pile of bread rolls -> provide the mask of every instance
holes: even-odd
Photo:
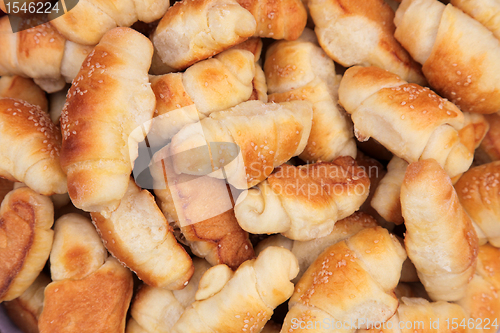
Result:
[[[42,24],[14,33],[11,23],[30,24],[31,16],[0,17],[0,302],[13,322],[24,332],[111,333],[257,333],[340,332],[344,333],[497,332],[500,325],[500,114],[500,2],[483,0],[184,0],[81,0],[65,15],[44,17]],[[24,0],[20,4],[40,4],[41,0]],[[0,0],[0,9],[7,13],[7,2]]]

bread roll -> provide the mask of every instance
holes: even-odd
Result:
[[[259,101],[248,101],[226,111],[215,112],[199,123],[186,126],[173,137],[170,148],[175,172],[196,175],[207,175],[213,171],[212,167],[218,170],[214,176],[227,179],[230,184],[241,189],[247,189],[261,182],[277,167],[303,151],[310,133],[312,118],[312,108],[310,102],[296,101],[281,103],[263,103]],[[215,143],[213,148],[205,145]],[[219,169],[223,168],[224,175]]]
[[[394,11],[382,0],[363,1],[349,0],[336,1],[332,0],[308,0],[308,6],[315,25],[315,30],[320,44],[325,51],[333,60],[346,67],[355,65],[380,67],[396,74],[407,81],[423,85],[426,81],[422,74],[420,66],[415,62],[394,37],[395,26],[393,22],[395,15]]]
[[[254,36],[269,38],[291,40],[296,40],[300,36],[306,25],[307,21],[307,12],[301,0],[284,0],[280,1],[268,0],[237,0],[240,5],[251,12],[257,23],[256,30]]]
[[[500,73],[497,60],[500,56],[500,41],[483,25],[450,4],[446,5],[436,0],[404,0],[399,7],[394,21],[397,27],[395,34],[396,39],[405,47],[415,60],[423,65],[422,70],[430,85],[441,95],[460,107],[462,111],[473,112],[488,114],[496,112],[500,109]]]
[[[254,234],[269,233],[281,233],[290,239],[305,241],[325,236],[331,233],[335,223],[357,211],[369,194],[370,181],[364,169],[360,168],[351,157],[340,157],[331,162],[326,162],[297,167],[285,164],[279,167],[264,181],[258,184],[258,189],[251,189],[239,199],[235,207],[235,214],[239,224],[245,230]]]
[[[486,134],[478,149],[477,148],[475,159],[480,164],[489,163],[495,161],[500,160],[500,115],[497,113],[492,113],[494,114],[484,115],[484,117],[489,126],[489,130]]]
[[[147,73],[150,65],[153,49],[149,40],[138,32],[128,28],[115,28],[107,33],[86,60],[68,93],[67,101],[61,116],[61,126],[63,134],[63,140],[61,156],[61,166],[68,176],[68,190],[73,203],[76,207],[88,211],[98,212],[107,209],[114,210],[126,192],[134,161],[137,156],[137,143],[143,140],[149,129],[147,123],[153,116],[155,104],[154,94],[149,84]]]
[[[197,0],[191,1],[183,0],[174,4],[163,17],[152,37],[153,44],[162,62],[173,69],[180,70],[185,69],[196,62],[210,57],[244,41],[256,32],[256,22],[251,13],[239,5],[236,0]]]
[[[40,333],[73,332],[124,332],[126,315],[132,295],[133,281],[131,272],[120,264],[116,259],[107,256],[107,252],[90,220],[77,214],[68,214],[56,220],[55,227],[54,245],[50,255],[52,282],[46,287],[43,310],[39,319],[39,327]]]
[[[160,19],[165,13],[170,5],[169,0],[125,0],[117,1],[79,0],[76,6],[62,16],[52,12],[49,18],[58,31],[66,38],[76,43],[87,45],[94,45],[98,43],[108,30],[118,27],[129,27],[139,20],[148,23]]]
[[[270,247],[260,254],[257,259],[246,261],[234,273],[230,272],[224,279],[228,281],[223,284],[219,283],[221,278],[220,274],[227,274],[228,267],[220,265],[213,267],[205,273],[200,282],[200,288],[196,296],[197,300],[188,307],[174,326],[171,332],[175,333],[234,332],[260,332],[273,313],[274,309],[289,298],[293,292],[293,284],[289,281],[294,278],[299,270],[296,258],[286,249],[275,247]],[[201,290],[212,290],[212,296],[201,299],[199,294]]]
[[[402,264],[406,257],[405,251],[395,237],[389,234],[387,230],[380,227],[375,227],[362,230],[348,239],[331,246],[322,253],[307,270],[298,283],[289,303],[289,310],[283,325],[282,332],[328,332],[325,323],[335,325],[330,327],[330,331],[338,323],[339,332],[355,332],[355,327],[366,328],[367,321],[378,321],[383,322],[393,316],[397,309],[398,303],[393,291],[399,280]],[[317,321],[321,324],[316,327],[307,327],[307,321]],[[299,325],[305,321],[305,325]]]
[[[478,238],[470,220],[460,203],[457,195],[448,176],[435,160],[430,159],[412,163],[407,168],[401,191],[401,206],[406,228],[405,244],[409,257],[416,267],[420,279],[432,300],[456,301],[464,296],[467,284],[475,273],[478,248]]]
[[[91,52],[92,48],[81,45],[68,41],[49,23],[44,23],[29,29],[13,33],[9,22],[9,18],[7,16],[0,18],[0,44],[3,51],[0,55],[0,76],[9,76],[18,75],[35,79],[35,82],[44,90],[50,93],[57,91],[63,88],[66,82],[70,82],[76,75],[79,68],[87,55]]]
[[[189,245],[194,254],[205,259],[212,265],[225,264],[235,270],[245,261],[254,257],[254,252],[247,233],[239,226],[234,214],[233,206],[235,198],[227,186],[225,180],[218,179],[207,176],[195,177],[183,174],[177,175],[173,170],[170,158],[160,159],[161,150],[153,158],[154,163],[150,164],[150,170],[154,180],[155,193],[162,211],[169,220],[175,224],[182,234],[181,239],[185,244]]]
[[[345,117],[345,113],[339,109],[337,89],[341,76],[336,76],[334,63],[326,55],[317,43],[316,38],[311,30],[306,29],[301,37],[296,41],[280,41],[271,45],[267,52],[264,68],[268,84],[269,100],[275,102],[283,102],[293,100],[305,100],[313,103],[313,124],[307,145],[300,158],[306,161],[331,161],[339,156],[356,156],[356,146],[350,121]]]
[[[450,3],[460,9],[473,18],[478,21],[491,31],[497,39],[500,39],[500,5],[497,1],[487,0],[451,0]]]
[[[427,88],[405,82],[396,75],[375,67],[364,68],[355,66],[346,71],[339,87],[339,99],[340,103],[352,117],[357,138],[363,141],[371,137],[375,139],[397,156],[409,163],[423,159],[432,158],[438,161],[448,174],[452,178],[466,171],[472,162],[473,156],[469,147],[475,144],[475,136],[460,136],[460,131],[465,125],[464,115],[455,105],[443,99]],[[461,139],[471,140],[473,142],[465,142]]]
[[[0,301],[11,300],[21,296],[35,280],[42,270],[49,256],[53,241],[53,231],[51,230],[54,212],[52,203],[48,197],[38,194],[27,187],[21,187],[8,193],[0,207],[0,223],[2,227],[0,231]]]
[[[0,97],[6,97],[20,100],[25,101],[33,105],[38,105],[43,111],[48,112],[48,104],[46,96],[44,91],[33,82],[33,80],[29,79],[19,76],[4,76],[0,78]]]

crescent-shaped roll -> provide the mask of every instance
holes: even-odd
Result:
[[[451,0],[450,3],[454,6],[460,9],[467,14],[473,18],[478,21],[491,31],[497,39],[500,39],[500,3],[494,0]]]
[[[39,319],[39,333],[76,332],[82,333],[91,332],[105,332],[114,333],[124,332],[126,315],[132,295],[133,281],[131,272],[112,257],[108,257],[107,252],[97,232],[89,219],[78,214],[67,214],[57,220],[54,229],[54,242],[50,257],[52,281],[45,289],[45,295],[43,309]]]
[[[279,103],[265,103],[258,101],[248,101],[225,111],[215,112],[198,123],[186,126],[172,138],[170,149],[175,172],[196,175],[205,175],[222,168],[224,173],[216,171],[215,176],[226,178],[231,185],[241,189],[247,189],[263,181],[277,167],[303,151],[307,143],[312,123],[312,103],[305,101],[295,101]],[[200,149],[205,149],[204,153],[200,155]],[[214,147],[210,147],[210,143],[216,143]]]
[[[282,102],[293,100],[305,100],[313,103],[313,123],[308,142],[304,151],[299,157],[306,161],[331,161],[339,156],[356,156],[356,147],[352,125],[338,106],[338,95],[337,91],[341,76],[336,76],[334,63],[319,46],[313,31],[306,29],[301,37],[296,41],[279,41],[271,45],[267,51],[264,69],[268,83],[269,101]]]
[[[376,66],[385,69],[398,75],[407,81],[422,84],[426,83],[421,71],[420,65],[415,62],[394,37],[395,26],[393,22],[395,15],[394,11],[382,0],[359,1],[353,0],[308,0],[308,7],[315,25],[315,29],[320,45],[331,58],[343,66],[348,67],[355,65],[368,66]]]
[[[224,264],[235,270],[245,261],[254,258],[254,251],[248,235],[239,225],[235,217],[233,208],[235,199],[225,181],[208,176],[196,177],[183,174],[177,175],[173,170],[170,158],[159,159],[160,150],[153,158],[154,163],[150,164],[150,171],[153,178],[156,197],[163,212],[167,218],[175,224],[182,234],[180,239],[189,246],[194,254],[205,259],[212,265]]]
[[[37,192],[46,195],[59,194],[67,192],[67,184],[66,177],[60,165],[61,136],[57,127],[53,124],[48,115],[38,107],[23,101],[9,98],[0,98],[0,177],[13,181],[23,182]]]
[[[336,158],[333,162],[324,162],[297,167],[285,164],[279,167],[264,181],[258,184],[258,188],[249,190],[242,194],[243,198],[239,199],[235,207],[236,218],[243,229],[253,234],[272,233],[280,233],[291,239],[305,241],[325,236],[331,233],[336,222],[350,215],[359,209],[368,196],[370,185],[370,180],[364,169],[359,167],[350,156]]]
[[[9,18],[6,16],[0,19],[0,46],[2,50],[0,54],[0,76],[9,76],[18,75],[35,79],[35,82],[44,90],[50,93],[60,90],[75,77],[86,56],[91,52],[93,48],[68,41],[49,23],[44,23],[32,28],[13,33],[9,22]]]
[[[38,319],[43,308],[44,295],[44,291],[46,287],[51,281],[49,277],[42,272],[24,293],[12,301],[7,301],[2,303],[4,306],[10,319],[24,332],[29,333],[38,333]]]
[[[46,95],[45,97],[45,92],[30,79],[26,78],[17,75],[15,76],[2,76],[0,79],[0,97],[4,97],[16,99],[25,101],[33,105],[38,105],[43,111],[48,112],[48,103]]]
[[[470,150],[470,146],[474,144],[474,136],[461,137],[459,132],[465,125],[464,115],[455,105],[441,98],[428,88],[407,82],[401,79],[396,75],[375,67],[361,67],[355,66],[346,71],[339,87],[339,102],[351,116],[354,123],[356,137],[362,141],[372,137],[397,156],[409,163],[424,159],[432,158],[438,161],[448,174],[452,178],[466,171],[472,163],[473,155]],[[462,138],[472,140],[472,143],[462,142]]]
[[[106,247],[113,256],[136,273],[138,277],[150,286],[171,289],[181,289],[187,284],[193,273],[192,260],[181,245],[177,241],[165,217],[158,207],[152,194],[146,190],[141,190],[131,178],[125,195],[116,210],[108,214],[91,213],[92,219]]]
[[[200,280],[205,272],[211,267],[206,260],[195,258],[193,264],[195,268],[194,273],[188,284],[183,290],[170,291],[162,288],[158,288],[147,285],[142,285],[133,300],[131,307],[131,318],[127,324],[126,333],[169,333],[172,328],[187,307],[195,301],[195,295],[199,285]]]
[[[471,218],[479,238],[481,244],[488,242],[494,246],[500,246],[500,222],[499,220],[500,208],[497,203],[500,202],[499,190],[500,184],[500,162],[497,161],[472,168],[465,173],[455,185],[456,190],[461,204],[467,213]]]
[[[478,238],[469,217],[461,205],[450,179],[444,171],[435,160],[430,159],[412,163],[408,166],[401,189],[401,206],[406,228],[405,243],[408,256],[416,267],[420,279],[432,300],[456,301],[464,296],[466,286],[475,272],[478,247]]]
[[[429,83],[441,96],[445,97],[465,111],[487,114],[497,112],[500,108],[500,73],[497,59],[500,58],[500,41],[484,26],[451,4],[445,5],[437,0],[404,0],[397,10],[394,22],[397,27],[395,34],[396,39],[405,47],[415,60],[423,65],[422,70]]]
[[[219,54],[213,58],[201,61],[191,66],[183,73],[173,73],[149,78],[156,97],[156,109],[152,127],[148,135],[148,142],[150,146],[162,146],[186,125],[196,122],[208,116],[213,112],[227,109],[248,100],[253,92],[253,81],[255,74],[255,67],[254,56],[250,51],[231,49]]]
[[[285,318],[281,332],[327,332],[325,323],[333,324],[329,329],[342,327],[338,332],[355,332],[355,327],[366,328],[367,322],[383,322],[393,316],[398,306],[398,301],[393,291],[399,281],[402,264],[406,258],[406,253],[398,240],[385,229],[380,227],[362,229],[357,234],[326,249],[314,262],[308,269],[296,285],[295,291],[289,302],[289,311]],[[307,321],[315,321],[321,324],[316,327],[307,327]]]
[[[257,24],[254,36],[277,39],[296,40],[302,34],[307,22],[307,13],[304,5],[301,0],[283,0],[279,1],[271,0],[237,0],[241,6],[251,12],[255,19]]]
[[[255,250],[257,255],[269,246],[281,246],[291,251],[297,258],[299,265],[299,272],[297,276],[293,281],[294,283],[298,282],[304,273],[319,255],[326,249],[332,245],[337,243],[354,235],[361,230],[378,226],[378,224],[372,216],[362,212],[357,212],[337,222],[328,235],[307,241],[292,240],[281,235],[277,235],[269,237],[258,243]]]
[[[42,270],[49,257],[53,241],[53,232],[51,228],[54,222],[54,211],[52,202],[48,197],[38,194],[27,187],[21,187],[8,193],[0,207],[0,301],[11,300],[16,298],[23,294],[35,280]]]
[[[157,28],[151,38],[160,59],[167,66],[177,70],[182,70],[199,61],[210,57],[244,41],[255,34],[256,28],[256,21],[250,12],[239,5],[236,0],[184,0],[173,4],[160,21]]]
[[[396,156],[394,156],[387,166],[387,174],[381,179],[380,183],[375,192],[371,202],[372,207],[387,221],[392,222],[398,225],[404,222],[401,210],[400,193],[408,163]]]
[[[478,149],[477,149],[475,158],[478,160],[479,164],[482,164],[500,160],[500,115],[497,113],[492,113],[494,114],[484,115],[484,117],[487,122],[489,126],[489,130],[486,134]]]
[[[61,126],[63,137],[61,156],[61,165],[68,177],[68,190],[73,203],[76,207],[86,211],[99,211],[116,208],[127,189],[134,161],[138,153],[137,143],[143,140],[149,129],[148,122],[152,118],[155,107],[155,97],[148,80],[148,70],[150,66],[153,49],[150,41],[143,35],[129,28],[116,28],[107,32],[86,60],[68,93],[67,101],[61,116]]]
[[[186,309],[171,331],[173,333],[200,333],[223,332],[260,332],[273,313],[274,309],[280,304],[284,302],[292,295],[294,287],[290,280],[294,278],[298,271],[297,260],[291,252],[285,249],[277,247],[270,247],[259,255],[257,259],[246,261],[234,273],[225,265],[214,266],[205,273],[201,279],[195,302]]]
[[[76,43],[87,45],[94,45],[98,43],[108,30],[118,27],[128,27],[133,25],[137,21],[149,23],[159,19],[165,14],[170,4],[170,0],[122,0],[118,1],[102,0],[79,0],[76,6],[63,15],[52,13],[49,17],[51,24],[66,38]]]

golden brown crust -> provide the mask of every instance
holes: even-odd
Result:
[[[492,113],[494,114],[484,115],[484,116],[489,125],[489,129],[480,145],[477,153],[481,155],[475,158],[480,158],[480,162],[486,163],[494,161],[500,160],[500,115],[497,113]]]
[[[9,77],[4,75],[0,80],[0,97],[7,97],[16,99],[23,100],[33,105],[38,105],[43,111],[48,112],[48,102],[44,92],[30,79],[25,78],[20,76],[15,76]]]
[[[169,112],[170,111],[182,108],[194,104],[194,103],[185,90],[182,81],[182,73],[172,73],[150,79],[151,85],[157,101],[156,106],[155,116],[160,116]]]
[[[109,260],[97,271],[80,280],[62,280],[49,284],[45,290],[44,308],[39,320],[39,327],[40,333],[75,332],[111,332],[123,332],[125,328],[126,313],[132,296],[133,279],[129,271],[123,267],[114,259]]]
[[[500,249],[489,244],[479,246],[478,263],[476,274],[481,276],[487,281],[493,285],[495,289],[500,291]]]
[[[53,240],[53,231],[50,229],[53,223],[53,205],[49,198],[36,193],[27,187],[22,187],[12,191],[7,195],[2,203],[0,210],[0,300],[11,300],[19,296],[27,289],[40,273],[49,256]]]

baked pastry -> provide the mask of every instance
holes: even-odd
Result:
[[[0,302],[14,299],[22,295],[35,280],[42,270],[49,256],[53,241],[53,231],[51,230],[54,212],[52,202],[48,197],[38,194],[27,187],[21,187],[8,193],[0,207]]]
[[[356,65],[380,67],[396,74],[407,81],[423,85],[426,81],[422,74],[420,65],[415,62],[394,37],[395,26],[393,22],[395,15],[394,11],[382,0],[363,1],[349,0],[336,1],[332,0],[308,0],[308,7],[315,24],[315,31],[318,37],[319,43],[325,51],[333,60],[346,67]]]
[[[488,163],[494,161],[500,160],[500,115],[497,113],[493,113],[488,115],[484,115],[485,119],[489,125],[489,130],[486,134],[478,149],[477,148],[475,159],[481,164]]]
[[[66,82],[71,82],[78,72],[79,68],[87,55],[91,52],[92,48],[74,43],[66,40],[50,23],[44,23],[29,29],[13,33],[9,22],[9,18],[7,16],[0,18],[0,44],[3,51],[0,54],[0,76],[9,76],[18,75],[33,78],[38,85],[44,90],[50,93],[57,91],[63,88]]]
[[[268,0],[237,0],[241,6],[251,12],[255,19],[257,24],[254,36],[277,39],[296,40],[302,34],[307,22],[307,13],[304,5],[301,0],[284,0],[280,1]]]
[[[248,235],[239,225],[235,217],[233,208],[235,196],[231,192],[224,180],[206,176],[199,177],[182,174],[178,175],[174,173],[169,156],[160,156],[165,151],[160,151],[153,158],[153,163],[149,167],[154,180],[155,193],[160,206],[167,219],[173,223],[181,232],[181,241],[190,246],[193,253],[198,256],[206,259],[211,265],[225,264],[232,269],[236,269],[245,261],[254,258],[254,251]]]
[[[90,220],[78,214],[67,214],[56,221],[54,231],[54,243],[50,256],[52,282],[46,287],[43,309],[39,319],[39,333],[76,332],[82,333],[87,332],[124,332],[126,315],[132,295],[133,281],[131,272],[112,257],[108,257],[107,252]]]
[[[430,85],[441,95],[460,107],[462,111],[482,113],[487,114],[497,112],[500,108],[500,73],[497,69],[499,65],[497,60],[500,56],[500,41],[484,26],[452,5],[446,5],[436,0],[404,0],[398,8],[394,21],[397,27],[395,34],[396,39],[405,47],[415,60],[423,65],[422,70]]]
[[[467,213],[470,216],[479,238],[480,245],[488,242],[494,246],[500,246],[500,224],[498,220],[498,214],[500,214],[500,207],[498,207],[499,194],[497,188],[500,184],[498,175],[500,171],[500,162],[494,162],[482,165],[469,169],[460,179],[455,185],[459,200]]]
[[[101,0],[79,0],[75,7],[63,15],[59,15],[55,12],[48,16],[51,22],[62,35],[73,42],[86,45],[94,45],[98,43],[108,30],[118,27],[128,27],[133,25],[137,21],[149,23],[159,19],[164,15],[170,4],[170,0],[123,0],[119,1]]]
[[[133,300],[131,308],[131,318],[127,324],[126,333],[168,333],[172,328],[186,308],[195,301],[195,295],[198,288],[200,279],[203,275],[211,266],[206,260],[195,258],[193,264],[195,268],[194,273],[188,284],[183,290],[170,291],[165,289],[142,285]]]
[[[451,0],[450,3],[454,6],[460,9],[473,18],[478,21],[491,31],[497,39],[500,39],[500,5],[497,1],[479,0]]]
[[[240,189],[247,189],[263,181],[278,166],[298,155],[304,150],[310,133],[312,121],[312,106],[310,102],[302,101],[296,101],[280,103],[265,103],[258,101],[247,101],[226,111],[214,112],[207,118],[198,123],[189,125],[185,127],[173,137],[170,147],[170,152],[175,172],[196,175],[206,175],[216,171],[213,176],[227,179],[230,184]]]
[[[271,45],[267,51],[264,69],[268,83],[269,101],[276,102],[282,102],[294,100],[305,100],[313,103],[313,123],[308,142],[305,149],[299,157],[306,161],[330,161],[340,156],[349,156],[356,157],[356,147],[351,123],[346,117],[344,112],[339,109],[337,91],[341,76],[336,76],[334,63],[323,51],[318,45],[313,31],[306,29],[301,37],[296,41],[279,41]]]
[[[430,159],[412,163],[408,166],[401,189],[401,206],[406,228],[405,243],[408,256],[415,265],[420,279],[432,300],[455,301],[464,297],[467,284],[475,273],[478,248],[478,238],[470,220],[460,203],[457,195],[448,176],[435,160]]]
[[[281,235],[276,235],[269,237],[262,241],[257,245],[255,250],[257,255],[269,246],[278,246],[283,247],[291,251],[296,257],[299,264],[299,272],[293,282],[298,282],[307,269],[322,252],[330,246],[348,238],[354,235],[361,230],[368,228],[372,228],[378,225],[374,218],[367,214],[362,212],[357,212],[337,222],[328,235],[307,241],[292,240]]]
[[[366,328],[367,321],[376,322],[383,322],[393,316],[397,309],[398,303],[393,291],[399,280],[402,264],[406,257],[406,253],[398,240],[382,227],[361,229],[357,234],[326,249],[314,262],[305,273],[297,284],[294,293],[289,302],[289,310],[283,325],[282,332],[324,332],[325,327],[315,328],[297,327],[297,322],[310,320],[342,324],[342,332],[353,332],[355,327]]]
[[[49,277],[42,272],[28,289],[21,295],[11,301],[4,302],[2,303],[6,310],[9,317],[23,332],[30,333],[38,333],[38,319],[41,313],[43,307],[44,293],[45,288],[51,281]]]
[[[236,0],[197,0],[191,1],[183,0],[174,4],[166,13],[160,21],[157,28],[151,38],[160,59],[164,64],[176,70],[182,70],[199,61],[215,55],[253,36],[256,30],[256,22],[251,13],[239,5]]]
[[[246,261],[233,273],[226,265],[217,265],[208,270],[201,279],[199,288],[196,294],[196,301],[186,309],[170,332],[177,333],[233,332],[260,332],[273,313],[274,308],[288,299],[293,294],[293,284],[289,281],[294,278],[298,271],[297,260],[290,251],[277,247],[270,247],[259,255],[257,259]]]
[[[61,139],[59,130],[52,122],[47,114],[38,107],[23,101],[9,98],[0,98],[0,176],[9,180],[23,182],[37,192],[46,195],[51,195],[55,193],[67,193],[67,183],[65,174],[61,168],[59,155],[61,147]]]
[[[466,171],[472,163],[473,155],[470,150],[471,144],[463,142],[459,132],[464,126],[464,115],[455,105],[441,98],[429,89],[414,84],[410,84],[393,74],[376,67],[361,67],[355,66],[346,71],[339,87],[339,102],[351,116],[354,123],[356,137],[362,141],[372,137],[382,144],[394,154],[409,163],[423,159],[432,158],[438,161],[448,174],[452,178]],[[474,142],[475,136],[465,136],[470,140]]]
[[[256,234],[280,233],[291,239],[305,241],[325,236],[331,233],[336,222],[354,213],[368,197],[370,185],[370,181],[364,169],[360,168],[350,156],[336,158],[333,162],[325,162],[296,167],[285,164],[279,167],[264,181],[258,184],[258,188],[249,190],[241,194],[235,207],[235,214],[239,224],[244,230]]]
[[[68,178],[68,190],[73,203],[76,207],[84,210],[97,212],[107,209],[112,210],[116,208],[127,189],[134,161],[137,156],[137,143],[143,140],[148,131],[155,107],[155,96],[149,84],[147,72],[150,66],[153,48],[149,40],[138,32],[128,28],[116,28],[107,32],[86,60],[68,93],[67,101],[61,116],[61,126],[63,137],[61,156],[61,165]]]
[[[154,197],[146,190],[141,190],[131,178],[127,190],[118,207],[112,213],[91,213],[92,219],[106,247],[113,256],[132,270],[142,281],[151,286],[174,290],[181,289],[187,284],[192,275],[194,270],[191,259],[182,246],[178,244],[168,223],[161,211],[156,204]]]
[[[0,79],[0,97],[12,98],[28,102],[30,104],[39,106],[43,111],[48,112],[48,104],[46,96],[44,91],[33,82],[33,80],[15,75],[17,76],[2,76]]]
[[[252,83],[255,73],[254,55],[250,51],[230,49],[219,54],[213,58],[201,61],[188,68],[184,73],[172,73],[155,77],[151,76],[150,81],[157,100],[155,116],[151,130],[148,134],[148,142],[150,146],[162,146],[186,125],[197,122],[215,111],[225,110],[249,99],[253,91]]]

